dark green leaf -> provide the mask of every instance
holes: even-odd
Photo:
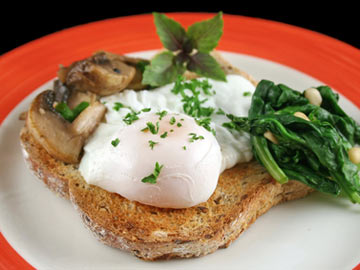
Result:
[[[217,61],[209,54],[207,53],[198,52],[193,55],[190,56],[190,61],[188,62],[187,69],[198,74],[198,75],[203,76],[217,80],[222,81],[226,81],[226,77],[224,72],[221,68]]]
[[[222,12],[220,12],[211,19],[195,23],[188,28],[187,33],[188,36],[193,43],[195,48],[200,52],[204,52],[207,53],[213,50],[217,46],[220,39],[223,33],[223,25]]]
[[[186,33],[183,27],[179,23],[163,14],[154,12],[153,15],[157,33],[164,47],[169,50],[174,51],[181,50],[186,37]]]
[[[155,87],[167,84],[175,81],[178,76],[184,74],[185,68],[178,65],[174,65],[174,56],[171,52],[167,51],[159,54],[154,57],[150,65],[146,66],[145,70],[143,74],[143,78],[142,83],[146,85],[150,85]]]

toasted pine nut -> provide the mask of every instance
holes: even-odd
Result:
[[[305,89],[304,95],[309,101],[309,103],[318,106],[320,106],[322,102],[322,97],[319,91],[315,88],[310,88],[306,90]]]
[[[278,140],[277,139],[273,133],[269,131],[267,131],[264,133],[264,137],[269,140],[275,144],[278,144]]]
[[[305,120],[310,121],[310,120],[307,116],[307,115],[301,112],[296,112],[295,111],[294,116],[301,118]]]
[[[355,164],[360,164],[360,147],[355,147],[357,146],[353,147],[348,151],[349,159]]]

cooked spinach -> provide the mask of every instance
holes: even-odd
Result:
[[[360,185],[359,168],[349,160],[348,150],[356,144],[360,144],[360,126],[342,110],[338,103],[339,96],[327,86],[317,87],[322,97],[322,105],[318,106],[310,104],[303,94],[282,84],[275,85],[272,81],[262,80],[257,86],[253,95],[248,117],[239,117],[228,114],[226,115],[232,122],[224,123],[225,127],[240,131],[245,131],[251,134],[251,141],[255,158],[264,165],[273,178],[281,183],[286,183],[290,179],[299,181],[319,191],[337,195],[344,192],[353,203],[360,203]],[[263,136],[268,130],[277,138],[278,144],[269,141]],[[307,115],[310,121],[294,116],[294,112],[301,112]]]

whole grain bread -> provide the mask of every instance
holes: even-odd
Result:
[[[263,167],[255,161],[238,165],[221,173],[216,190],[207,202],[185,209],[171,209],[152,207],[128,200],[117,194],[108,192],[96,186],[87,184],[77,169],[77,165],[66,164],[51,157],[34,139],[25,125],[21,132],[20,140],[26,162],[31,171],[46,184],[49,189],[62,197],[69,199],[77,210],[85,224],[98,240],[107,245],[127,251],[142,259],[147,260],[167,259],[175,257],[180,257],[184,258],[202,256],[228,246],[251,224],[261,215],[279,203],[304,197],[313,190],[297,181],[290,181],[286,184],[282,185],[273,180]],[[240,74],[256,85],[256,81],[249,75],[233,66],[222,58],[216,51],[213,55],[227,74]],[[186,78],[195,78],[196,74],[186,72]]]

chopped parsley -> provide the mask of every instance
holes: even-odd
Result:
[[[55,110],[66,120],[70,122],[73,122],[76,117],[84,110],[90,105],[89,102],[82,102],[75,107],[74,109],[70,109],[66,103],[62,102],[56,105]]]
[[[168,132],[165,132],[161,135],[159,136],[162,138],[166,138],[168,134]]]
[[[139,119],[138,114],[139,116],[140,112],[136,112],[132,110],[132,112],[129,112],[125,117],[123,120],[127,125],[133,124],[131,123]]]
[[[159,120],[162,120],[163,117],[167,115],[167,111],[163,110],[165,111],[162,111],[155,114],[158,115],[159,115]]]
[[[145,108],[140,111],[144,112],[148,112],[151,111],[151,108]]]
[[[212,128],[210,124],[211,124],[211,119],[210,117],[206,117],[206,118],[199,119],[195,119],[196,123],[200,126],[204,127],[207,130],[213,133],[214,137],[216,134],[216,133],[215,129]]]
[[[183,146],[183,150],[186,150],[187,149],[186,146]]]
[[[168,122],[172,125],[175,124],[176,120],[175,117],[171,117],[170,121]]]
[[[201,136],[197,136],[197,134],[195,133],[189,133],[188,135],[190,136],[189,141],[189,142],[193,142],[200,139],[201,140],[205,139],[204,138],[204,137],[200,135]]]
[[[145,183],[155,184],[158,177],[160,173],[162,168],[163,168],[163,165],[159,165],[158,161],[157,163],[156,161],[155,167],[153,173],[145,177],[141,180],[144,184]]]
[[[120,142],[119,138],[114,139],[112,142],[111,140],[111,144],[115,147],[117,147]]]
[[[152,122],[147,122],[147,127],[146,127],[140,131],[143,131],[144,132],[149,130],[152,134],[158,134],[159,128],[159,121],[158,123],[157,121],[155,126]]]
[[[177,124],[177,127],[181,127],[182,125],[179,121]]]
[[[250,93],[252,92],[247,92],[249,91],[243,93],[244,98],[245,97],[253,95]]]
[[[225,113],[220,107],[216,113],[218,115],[225,115]]]
[[[118,111],[122,108],[126,108],[128,107],[123,104],[119,102],[115,102],[113,108],[113,110]]]
[[[211,107],[207,107],[201,106],[209,99],[203,99],[201,100],[199,96],[201,92],[197,89],[202,89],[205,95],[212,95],[215,93],[210,91],[211,87],[212,87],[207,80],[202,80],[194,79],[189,81],[185,81],[183,77],[179,76],[175,83],[174,88],[170,91],[176,95],[179,94],[182,96],[183,109],[186,114],[195,117],[209,117],[213,113],[215,109]],[[189,91],[191,93],[188,95]]]
[[[158,145],[158,142],[155,142],[151,140],[147,141],[149,142],[149,145],[152,150],[157,143]]]

